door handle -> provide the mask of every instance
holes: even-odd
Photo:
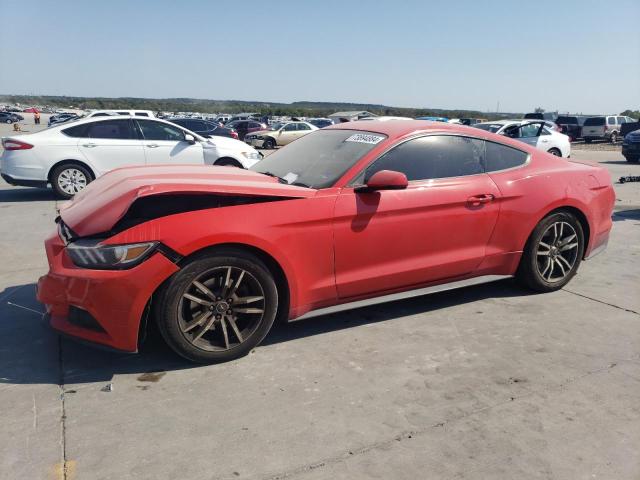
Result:
[[[543,139],[542,141],[543,143],[547,143],[549,141],[547,139]]]
[[[98,146],[97,144],[91,143],[86,143],[88,144],[83,144],[83,147],[90,148],[92,148]]]
[[[156,144],[148,144],[147,147],[150,148],[156,148],[160,145]]]
[[[489,203],[495,199],[495,196],[492,194],[482,194],[478,195],[472,196],[467,199],[467,203],[471,204],[471,206],[480,206],[478,205]]]

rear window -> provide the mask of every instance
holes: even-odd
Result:
[[[542,113],[528,113],[524,115],[525,120],[526,119],[544,119],[544,117]]]
[[[68,136],[76,138],[83,138],[87,136],[87,124],[83,124],[72,127],[67,128],[62,130],[62,133]]]
[[[559,116],[556,120],[557,125],[558,124],[568,124],[577,125],[578,121],[577,117],[567,116]]]
[[[591,117],[586,119],[584,125],[587,126],[601,126],[605,125],[605,117]]]
[[[486,170],[487,172],[498,171],[520,166],[525,164],[528,158],[528,154],[527,153],[508,146],[491,142],[486,142],[485,158]]]

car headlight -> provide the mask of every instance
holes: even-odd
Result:
[[[255,152],[242,152],[243,156],[248,159],[253,160],[260,160],[261,158],[259,153],[254,151]]]
[[[158,242],[149,242],[119,245],[102,245],[99,240],[78,240],[67,245],[66,250],[73,263],[78,267],[92,269],[103,269],[108,270],[129,269],[139,264],[151,255],[158,245]]]

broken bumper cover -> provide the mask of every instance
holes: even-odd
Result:
[[[71,261],[65,251],[65,245],[56,233],[46,240],[45,245],[50,268],[50,272],[39,279],[37,287],[37,299],[46,305],[47,313],[51,327],[69,336],[122,351],[137,352],[139,326],[147,304],[153,293],[162,282],[179,268],[159,251],[153,254],[141,264],[129,270],[95,270],[78,268]]]

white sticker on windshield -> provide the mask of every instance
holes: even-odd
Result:
[[[288,174],[283,177],[283,179],[287,181],[287,183],[291,184],[293,183],[297,180],[298,176],[298,175],[292,172],[289,172]]]
[[[372,144],[376,144],[383,140],[385,137],[375,135],[367,134],[354,134],[346,139],[345,142],[352,142]]]

